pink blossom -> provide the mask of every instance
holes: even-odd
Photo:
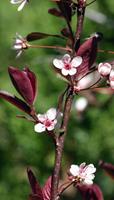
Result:
[[[62,59],[54,59],[53,61],[53,65],[57,68],[61,70],[62,75],[66,76],[69,75],[71,76],[76,74],[77,73],[77,69],[75,68],[79,67],[79,64],[80,66],[82,62],[82,58],[79,56],[77,56],[72,59],[71,60],[71,56],[69,54],[65,54]]]
[[[98,66],[98,72],[99,72],[101,76],[106,76],[110,74],[112,66],[108,63],[100,63]]]
[[[39,121],[35,126],[34,128],[35,132],[40,132],[38,133],[43,132],[47,129],[49,131],[53,130],[54,129],[56,124],[57,124],[57,118],[56,120],[57,114],[57,112],[55,108],[51,108],[44,114],[38,114],[37,116]]]
[[[96,169],[93,164],[86,165],[86,163],[82,163],[80,166],[76,165],[71,165],[70,169],[70,173],[72,177],[72,180],[77,181],[80,183],[86,184],[90,185],[88,184],[93,184],[93,180],[95,176],[94,174],[96,171]]]

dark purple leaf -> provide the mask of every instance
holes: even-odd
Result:
[[[77,68],[76,80],[77,78],[78,80],[78,76],[83,76],[90,71],[90,69],[95,61],[96,60],[98,44],[99,40],[99,35],[95,34],[97,35],[95,35],[92,37],[88,39],[81,45],[76,54],[77,56],[81,56],[83,60],[82,64]]]
[[[1,98],[16,106],[16,107],[30,115],[31,115],[31,108],[24,102],[20,99],[15,96],[12,95],[5,91],[0,91],[0,98]]]
[[[50,200],[51,192],[51,175],[46,182],[42,190],[43,195],[43,199],[46,200]]]
[[[103,200],[104,199],[103,196],[102,192],[100,188],[97,184],[94,184],[90,185],[78,185],[77,188],[80,192],[82,196],[83,200]]]
[[[16,89],[25,100],[28,104],[32,105],[33,104],[36,97],[36,79],[35,74],[28,69],[25,69],[22,71],[17,68],[11,67],[9,67],[8,70],[9,74],[13,84]]]
[[[51,8],[53,9],[48,9],[48,13],[53,15],[57,17],[63,17],[62,13],[61,12],[61,11],[56,8]]]
[[[113,179],[114,179],[114,165],[110,164],[112,163],[107,163],[103,161],[100,161],[99,164],[102,169],[104,169],[107,174]]]
[[[43,200],[43,197],[42,190],[34,175],[31,169],[27,169],[28,178],[29,180],[33,195],[30,196],[33,196],[37,199],[36,197],[38,197],[38,200]]]
[[[49,37],[53,37],[62,38],[62,39],[64,38],[60,35],[54,34],[49,34],[38,32],[33,32],[29,34],[26,36],[27,41],[31,41],[43,39]]]
[[[72,14],[72,10],[71,6],[72,2],[71,0],[60,0],[62,1],[58,1],[56,2],[61,12],[64,17],[65,19],[66,17],[66,20],[70,22],[71,20]]]

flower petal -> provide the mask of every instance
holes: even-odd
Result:
[[[110,85],[113,90],[114,88],[114,81],[110,81]]]
[[[54,120],[56,118],[57,112],[55,108],[50,108],[46,113],[48,119],[50,120]]]
[[[55,125],[53,122],[51,125],[47,127],[47,130],[50,131],[54,129]]]
[[[70,170],[71,175],[76,176],[80,175],[79,174],[79,166],[77,165],[71,165]]]
[[[67,70],[64,68],[63,67],[61,71],[64,76],[67,76],[69,74],[69,70]]]
[[[35,125],[34,128],[35,132],[39,132],[40,133],[45,131],[46,129],[44,124],[40,123],[39,123]]]
[[[39,121],[43,123],[47,118],[45,114],[38,114],[37,116]]]
[[[96,169],[93,164],[89,164],[86,168],[86,170],[85,170],[87,174],[91,174],[96,172]]]
[[[61,69],[64,67],[64,62],[63,64],[62,60],[58,59],[54,59],[53,62],[53,64],[56,68]]]
[[[70,55],[69,54],[65,54],[62,59],[63,63],[68,64],[66,63],[70,63],[71,59]]]
[[[27,2],[26,0],[25,1],[24,0],[18,8],[18,11],[21,11]]]
[[[76,58],[75,56],[71,62],[71,66],[76,68],[77,67],[80,65],[81,65],[82,61],[82,57],[78,56]]]
[[[69,70],[69,75],[71,75],[71,76],[76,74],[77,70],[76,68],[73,68]]]
[[[89,185],[93,184],[93,181],[89,179],[85,179],[84,182],[85,184]]]
[[[10,3],[15,4],[23,3],[22,2],[22,0],[11,0]]]

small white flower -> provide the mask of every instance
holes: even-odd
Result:
[[[114,89],[114,70],[111,70],[109,77],[109,83],[112,89]]]
[[[24,8],[25,4],[29,2],[28,0],[10,0],[10,3],[15,4],[20,4],[18,8],[18,11],[20,11]]]
[[[101,76],[106,76],[110,74],[112,66],[108,63],[100,63],[98,66],[98,72],[99,72]]]
[[[70,169],[70,173],[72,177],[73,175],[72,180],[75,181],[76,181],[80,183],[86,184],[90,185],[88,184],[93,184],[93,180],[95,176],[94,174],[96,171],[96,169],[93,164],[86,165],[86,163],[82,163],[80,166],[76,165],[71,165]]]
[[[75,103],[75,107],[78,112],[83,112],[86,108],[88,104],[87,98],[83,97],[81,97],[77,99]]]
[[[39,121],[34,127],[35,132],[39,132],[39,133],[43,132],[47,129],[49,131],[53,130],[54,129],[56,124],[57,124],[57,118],[56,120],[57,114],[57,112],[55,108],[51,108],[44,114],[38,114],[37,116]]]
[[[27,42],[22,36],[17,33],[16,32],[16,37],[15,42],[13,46],[13,49],[17,51],[17,56],[15,57],[19,57],[23,51],[23,50],[28,48],[28,46]]]
[[[69,54],[65,54],[62,59],[55,59],[53,60],[53,64],[56,68],[60,69],[62,74],[65,76],[69,75],[71,76],[76,74],[77,70],[76,68],[80,66],[78,65],[81,65],[82,61],[82,58],[79,56],[77,56],[72,59],[71,58]]]

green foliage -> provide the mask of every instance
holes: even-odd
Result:
[[[47,13],[48,8],[54,4],[50,1],[40,0],[42,1],[34,0],[29,2],[31,3],[21,12],[17,12],[16,7],[10,4],[10,1],[2,1],[0,7],[0,17],[1,21],[0,26],[0,88],[15,94],[17,93],[12,86],[7,73],[7,66],[22,67],[28,66],[37,74],[38,80],[38,96],[36,104],[37,110],[42,113],[51,107],[56,107],[58,95],[64,90],[64,83],[56,77],[51,67],[52,60],[59,52],[51,50],[50,51],[42,49],[32,49],[25,51],[23,55],[18,59],[15,58],[15,52],[11,48],[16,31],[23,36],[25,36],[31,32],[37,31],[54,34],[59,33],[60,28],[66,23],[64,21],[60,24],[59,18],[55,18]],[[30,191],[26,174],[26,169],[29,165],[35,171],[40,183],[43,184],[52,171],[54,160],[54,147],[50,139],[46,135],[34,133],[34,125],[22,119],[17,118],[16,115],[23,114],[12,106],[7,103],[0,100],[0,180],[0,195],[3,200],[26,200]],[[100,159],[110,162],[114,165],[114,112],[113,99],[106,109],[100,109],[91,106],[86,112],[82,121],[78,121],[77,114],[74,107],[72,108],[71,119],[69,124],[67,141],[66,141],[63,165],[63,172],[68,169],[71,163],[81,163],[85,161],[88,163],[93,163],[97,166]],[[112,22],[114,17],[113,0],[108,1],[104,0],[102,1],[96,1],[92,6],[88,7],[86,12],[91,9],[93,9],[103,13],[109,21],[105,24],[96,23],[90,19],[85,18],[84,28],[82,41],[92,33],[98,31],[102,32],[104,34],[104,38],[101,44],[101,49],[113,50],[113,33],[114,25]],[[113,199],[114,193],[114,183],[98,169],[97,176],[95,181],[100,185],[105,195],[106,199]],[[61,40],[51,38],[39,41],[38,44],[61,44]],[[113,59],[112,55],[98,53],[98,61],[101,62],[107,60]],[[105,101],[105,97],[98,96],[99,100],[103,102]],[[75,196],[70,198],[66,196],[65,199],[75,199]]]

